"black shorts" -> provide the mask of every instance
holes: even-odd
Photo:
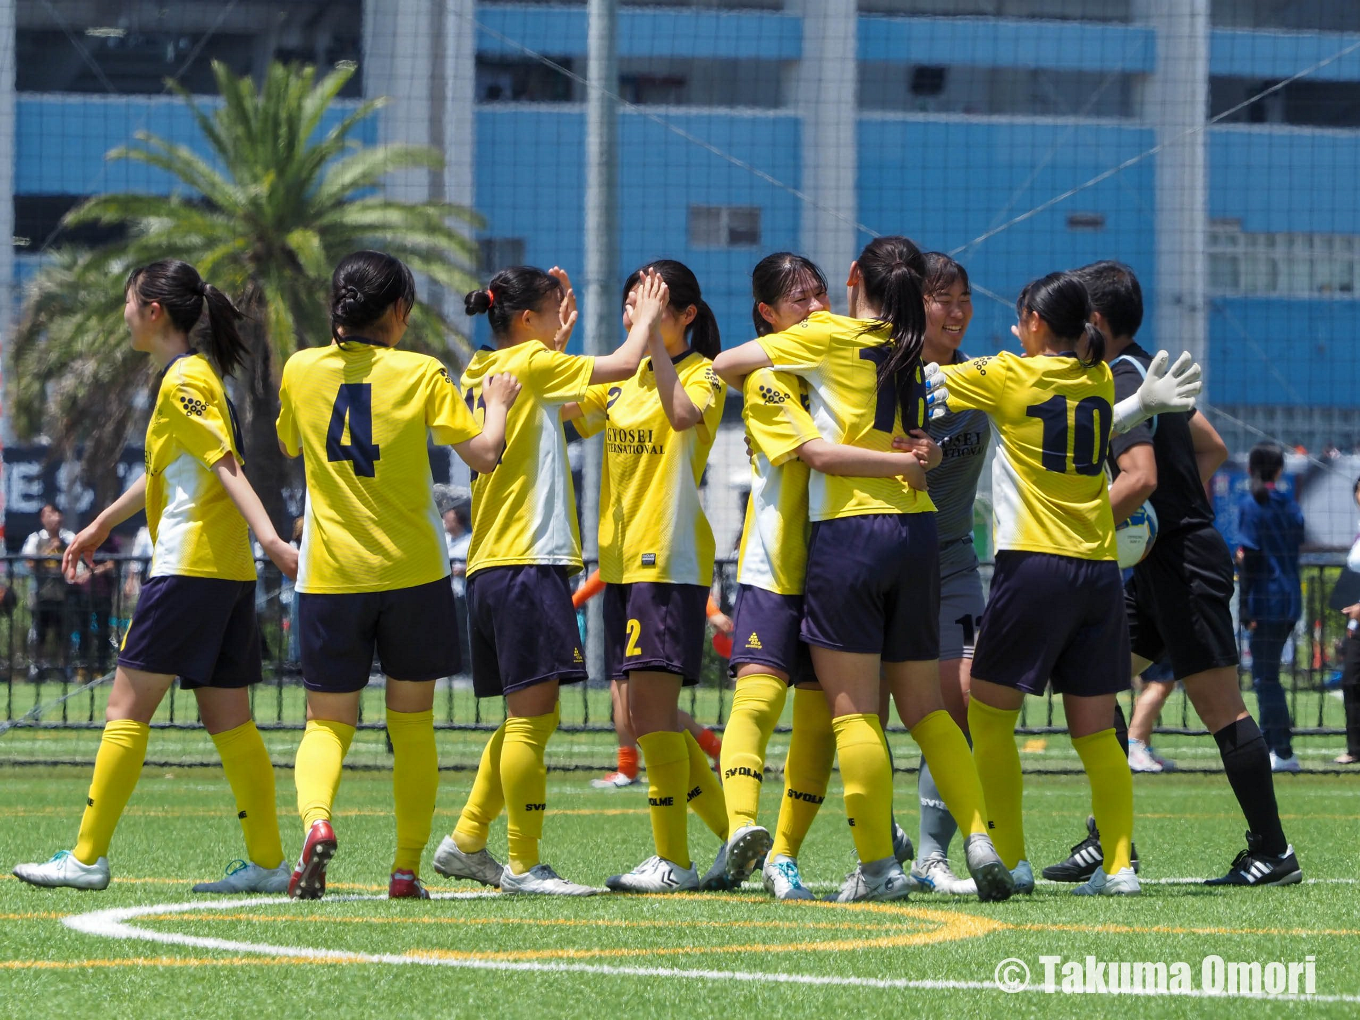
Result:
[[[934,513],[872,514],[814,522],[809,543],[802,637],[807,644],[853,653],[878,654],[885,662],[924,661],[939,658],[939,554]]]
[[[575,683],[588,678],[566,567],[541,565],[513,565],[481,569],[467,579],[471,659],[475,695],[479,697],[500,696],[544,682]]]
[[[1040,696],[1051,679],[1054,692],[1079,696],[1096,696],[1128,690],[1131,685],[1128,629],[1124,618],[1120,570],[1114,561],[1095,561],[1037,552],[999,551],[973,660],[972,677]]]
[[[706,630],[706,611],[709,589],[700,585],[653,582],[638,582],[629,584],[606,584],[603,606],[606,664],[611,679],[623,679],[632,671],[664,672],[682,676],[685,687],[697,684],[700,676]]]
[[[777,593],[749,585],[739,585],[733,612],[733,649],[729,662],[729,674],[735,677],[741,665],[751,664],[765,666],[786,674],[789,683],[816,682],[808,647],[800,638],[804,596]]]
[[[400,681],[431,681],[461,672],[459,633],[451,582],[448,577],[421,585],[368,593],[297,593],[300,654],[304,685],[310,690],[338,693],[357,692],[367,685],[376,650],[384,675]]]
[[[1206,525],[1159,535],[1147,558],[1135,567],[1124,592],[1132,653],[1153,662],[1168,658],[1177,681],[1214,668],[1238,665],[1239,658],[1230,605],[1234,592],[1234,568],[1227,544],[1216,528]]]
[[[118,665],[129,669],[180,677],[181,688],[242,688],[262,680],[260,640],[255,611],[256,582],[187,576],[152,576],[143,586],[119,654]]]

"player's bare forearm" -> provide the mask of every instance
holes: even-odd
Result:
[[[675,431],[681,432],[696,426],[703,418],[702,412],[690,397],[679,378],[678,374],[657,333],[653,331],[650,340],[653,370],[655,375],[658,395],[666,417]]]
[[[860,477],[903,477],[913,489],[925,490],[927,486],[925,470],[914,454],[869,450],[815,439],[798,448],[797,456],[812,468],[825,474]]]
[[[714,371],[730,386],[740,392],[746,376],[756,369],[773,366],[771,359],[758,342],[753,340],[729,350],[722,351],[714,361]]]
[[[1154,448],[1150,443],[1141,443],[1125,451],[1116,459],[1121,472],[1110,487],[1109,496],[1115,524],[1118,525],[1129,519],[1156,490],[1158,482]]]
[[[290,578],[295,578],[297,570],[297,551],[279,536],[263,505],[234,456],[229,453],[217,461],[211,469],[271,560]]]
[[[1220,467],[1227,461],[1229,454],[1228,448],[1215,428],[1205,417],[1203,413],[1194,413],[1189,419],[1192,441],[1198,470],[1202,484],[1207,486],[1210,480]]]

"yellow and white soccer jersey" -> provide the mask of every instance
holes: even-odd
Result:
[[[996,550],[1035,551],[1091,560],[1116,560],[1115,532],[1104,470],[1111,428],[1114,387],[1110,369],[1104,362],[1088,368],[1073,356],[1021,357],[1006,352],[945,367],[951,410],[977,409],[987,412],[997,427],[999,446],[993,467],[994,532]]]
[[[633,377],[620,383],[591,387],[581,405],[583,416],[575,421],[583,436],[605,429],[605,456],[600,501],[600,577],[609,584],[652,582],[711,585],[715,547],[713,534],[699,499],[699,482],[716,436],[727,389],[714,372],[711,361],[692,349],[672,359],[684,389],[703,417],[695,427],[676,434],[661,405],[650,357],[644,360]]]
[[[472,439],[481,431],[444,367],[432,357],[349,339],[345,343],[304,350],[290,357],[283,371],[277,432],[288,453],[305,457],[307,495],[297,588],[302,593],[370,592],[410,587],[436,581],[450,573],[441,520],[435,506],[426,437],[449,446]]]
[[[866,321],[818,311],[788,330],[757,338],[776,371],[797,375],[808,383],[811,413],[821,437],[829,442],[884,452],[891,451],[893,435],[905,436],[907,429],[921,427],[925,420],[924,388],[918,368],[917,379],[920,397],[913,421],[904,425],[894,390],[877,386],[878,366],[890,353],[891,342],[883,331],[865,332]],[[813,470],[809,482],[810,520],[817,521],[868,514],[925,512],[935,510],[926,492],[913,489],[901,478],[867,478],[825,475]]]
[[[743,416],[754,450],[751,487],[739,551],[738,583],[788,595],[802,595],[805,581],[809,527],[808,492],[810,468],[795,455],[798,448],[820,436],[807,408],[807,389],[797,377],[762,368],[749,374],[743,386]]]
[[[145,439],[146,507],[147,524],[154,548],[150,576],[194,576],[246,581],[257,579],[246,522],[211,469],[228,453],[243,463],[239,430],[221,378],[204,355],[192,352],[173,359],[164,371]]]
[[[487,375],[509,373],[519,381],[523,390],[507,417],[506,448],[497,471],[473,477],[472,532],[466,572],[470,575],[485,567],[532,564],[567,566],[579,572],[582,562],[574,492],[560,412],[561,405],[585,399],[595,359],[558,353],[533,340],[500,350],[484,347],[474,354],[460,381],[478,420],[485,420],[481,396],[483,383]]]

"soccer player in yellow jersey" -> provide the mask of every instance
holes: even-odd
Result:
[[[628,873],[607,880],[611,889],[638,892],[672,892],[698,888],[701,880],[688,851],[686,803],[726,845],[727,821],[721,787],[697,741],[678,722],[680,687],[698,683],[705,635],[705,609],[713,575],[714,537],[699,500],[699,483],[721,419],[726,390],[713,372],[711,360],[721,346],[717,323],[692,272],[680,262],[660,259],[632,273],[625,284],[624,327],[631,332],[645,274],[657,273],[667,285],[669,300],[649,338],[649,354],[632,377],[615,385],[592,386],[582,402],[565,407],[564,414],[584,436],[606,431],[599,529],[600,573],[605,583],[605,653],[611,679],[626,682],[630,717],[648,773],[649,803],[656,854]],[[721,853],[705,879],[726,883]]]
[[[635,374],[667,298],[665,283],[654,273],[640,281],[629,337],[613,354],[592,359],[563,353],[576,318],[574,295],[564,272],[521,266],[497,272],[486,289],[472,292],[464,299],[468,315],[487,314],[496,346],[477,351],[461,379],[470,406],[479,406],[486,381],[507,373],[518,379],[523,391],[507,419],[505,451],[498,471],[473,477],[472,537],[466,565],[474,691],[480,697],[505,697],[507,719],[487,742],[470,796],[451,835],[443,840],[433,861],[439,873],[499,886],[502,892],[586,896],[598,890],[562,879],[538,854],[546,805],[545,746],[559,721],[559,684],[585,681],[587,675],[568,577],[582,569],[581,545],[561,414],[563,405],[583,401],[590,386],[619,382]],[[503,807],[507,813],[509,861],[504,867],[485,850],[489,828]]]
[[[291,578],[297,571],[297,553],[279,537],[244,474],[240,433],[222,381],[249,353],[235,326],[241,316],[227,297],[183,261],[164,260],[133,270],[126,282],[124,315],[134,350],[149,354],[162,371],[145,441],[146,472],[74,539],[64,554],[63,571],[72,579],[81,560],[89,561],[112,528],[144,508],[154,547],[153,562],[120,652],[86,806],[75,848],[40,864],[21,864],[14,869],[15,876],[34,885],[103,890],[111,880],[107,852],[116,826],[141,773],[153,714],[176,676],[195,694],[203,724],[219,749],[245,837],[248,858],[219,882],[194,886],[200,892],[284,892],[288,879],[279,835],[272,764],[251,716],[248,687],[261,680],[261,658],[255,611],[256,570],[249,543],[248,525],[272,560]],[[207,349],[203,354],[191,347],[189,335],[205,312]]]
[[[1063,696],[1067,726],[1091,783],[1093,811],[1104,841],[1104,866],[1074,892],[1081,894],[1137,894],[1140,886],[1130,863],[1133,817],[1131,774],[1112,725],[1116,692],[1130,688],[1129,640],[1104,463],[1116,414],[1112,373],[1102,359],[1106,340],[1091,321],[1092,307],[1085,287],[1073,273],[1053,273],[1028,285],[1017,300],[1018,325],[1013,329],[1025,352],[1023,359],[1007,352],[944,368],[951,410],[984,409],[993,421],[1001,444],[993,470],[996,566],[973,660],[968,717],[996,846],[1020,891],[1033,891],[1033,872],[1025,856],[1021,808],[1022,778],[1013,732],[1025,694],[1042,694],[1048,682]]]
[[[987,836],[982,792],[962,733],[942,706],[938,677],[938,553],[933,509],[922,473],[881,479],[866,471],[840,477],[814,471],[809,478],[809,514],[812,524],[807,563],[801,636],[810,647],[815,671],[828,700],[845,791],[845,803],[860,861],[836,897],[842,901],[902,899],[909,881],[894,853],[891,822],[892,769],[879,717],[881,683],[888,683],[902,718],[943,784],[941,793],[964,831],[968,861],[983,899],[1005,899],[1014,885]],[[740,386],[751,371],[769,367],[801,377],[808,385],[812,415],[824,440],[880,454],[925,422],[926,395],[920,358],[925,325],[921,278],[925,266],[919,249],[905,237],[885,237],[869,243],[849,271],[847,318],[819,311],[795,326],[722,353],[716,367],[731,384]]]
[[[411,271],[394,256],[364,250],[345,257],[333,272],[331,301],[332,344],[295,353],[283,368],[277,433],[286,454],[305,458],[307,490],[297,583],[301,662],[309,719],[297,753],[295,780],[307,840],[289,884],[290,897],[314,900],[324,893],[326,867],[338,844],[330,821],[344,758],[355,731],[360,694],[367,683],[375,650],[386,678],[386,724],[393,751],[397,849],[389,885],[389,898],[429,898],[418,876],[421,855],[430,835],[438,782],[432,708],[435,681],[460,670],[459,636],[442,526],[434,501],[426,437],[450,446],[475,472],[493,472],[504,447],[506,415],[519,390],[512,376],[488,377],[482,390],[486,421],[479,426],[444,368],[431,356],[397,350],[416,300]]]

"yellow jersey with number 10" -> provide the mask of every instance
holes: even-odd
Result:
[[[450,575],[441,519],[436,509],[427,443],[431,435],[436,443],[451,445],[473,439],[481,430],[443,366],[432,357],[351,338],[342,343],[304,350],[291,356],[283,369],[277,435],[291,455],[304,455],[307,490],[297,589],[301,593],[342,593],[384,591],[430,583]]]
[[[1071,355],[1022,357],[1006,352],[945,367],[950,410],[984,410],[996,425],[1000,445],[993,466],[994,535],[996,549],[1041,552],[1091,560],[1116,560],[1116,540],[1104,469],[1111,429],[1114,386],[1110,369],[1104,362],[1088,367]]]
[[[925,420],[924,385],[918,368],[916,383],[919,392],[911,422],[903,423],[895,391],[878,387],[878,367],[891,351],[891,341],[883,331],[864,332],[870,322],[818,311],[790,329],[756,339],[777,370],[798,376],[807,382],[812,417],[822,438],[829,442],[884,452],[891,451],[893,436],[905,436],[908,429],[922,427]],[[815,521],[869,514],[926,512],[935,510],[927,492],[912,489],[904,479],[831,476],[812,471],[809,482],[810,519]]]
[[[604,469],[601,486],[599,536],[601,578],[608,583],[656,582],[711,585],[716,542],[699,499],[699,483],[716,436],[727,389],[714,373],[711,361],[691,349],[672,359],[683,388],[703,416],[697,426],[679,433],[674,432],[661,404],[651,359],[644,359],[635,375],[624,382],[591,387],[580,406],[584,416],[575,421],[579,433],[588,436],[605,429]]]
[[[737,582],[788,596],[804,592],[809,529],[808,492],[810,468],[795,455],[800,446],[820,436],[807,408],[807,389],[798,378],[763,368],[750,373],[743,386],[743,418],[754,449],[751,487],[741,539]]]
[[[155,406],[148,425],[145,442],[146,498],[145,511],[154,549],[150,575],[210,577],[244,581],[257,579],[246,522],[211,469],[229,453],[242,463],[241,442],[233,410],[220,377],[205,356],[192,351],[173,359],[162,373]]]
[[[528,564],[559,565],[580,571],[582,562],[574,492],[560,412],[561,405],[585,399],[595,359],[568,355],[551,350],[536,339],[497,351],[485,346],[475,353],[460,379],[468,403],[483,422],[482,387],[487,375],[509,373],[519,381],[522,391],[507,417],[505,451],[495,472],[473,476],[472,530],[467,567],[468,576],[485,567]]]

